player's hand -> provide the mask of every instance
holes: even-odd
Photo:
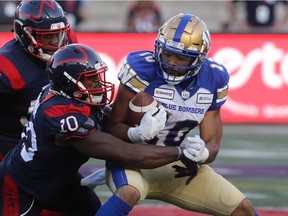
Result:
[[[205,142],[201,139],[199,135],[195,135],[194,137],[186,137],[188,138],[183,141],[186,143],[183,143],[185,148],[184,148],[183,152],[186,157],[191,160],[198,163],[203,163],[207,160],[209,156],[209,152],[207,148],[205,146]]]
[[[167,114],[163,106],[161,105],[160,104],[159,108],[155,107],[152,108],[147,111],[142,118],[139,126],[129,128],[128,132],[128,136],[131,141],[134,142],[144,141],[148,141],[154,138],[165,126],[167,119]]]
[[[198,165],[197,163],[186,158],[185,158],[181,160],[184,165],[185,163],[185,167],[180,166],[178,165],[174,165],[172,166],[175,170],[176,173],[175,178],[177,178],[189,176],[185,184],[188,185],[197,174],[198,170]]]

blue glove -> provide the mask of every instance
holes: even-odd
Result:
[[[178,165],[174,165],[172,166],[175,170],[175,171],[177,174],[173,177],[178,178],[188,176],[190,177],[187,179],[185,184],[188,185],[197,174],[198,170],[198,165],[197,163],[186,158],[185,158],[180,161],[186,166],[184,167]]]

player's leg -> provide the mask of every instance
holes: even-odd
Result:
[[[43,209],[41,212],[40,216],[60,216],[77,215],[94,216],[101,206],[101,203],[98,197],[93,190],[86,186],[81,186],[77,187],[69,188],[69,192],[65,193],[65,195],[62,199],[57,201],[57,205],[47,207],[47,209]],[[61,213],[61,212],[65,212],[66,213]]]
[[[114,195],[115,195],[120,198],[131,207],[133,207],[138,203],[140,198],[140,194],[138,190],[133,186],[129,185],[123,185],[115,191]]]
[[[187,185],[185,184],[187,177],[178,178],[174,178],[175,173],[172,165],[176,164],[181,165],[181,162],[176,162],[156,169],[150,170],[150,186],[147,198],[158,199],[178,206],[185,209],[192,211],[215,215],[221,215],[254,216],[255,214],[253,207],[247,200],[245,196],[234,186],[220,175],[216,174],[208,165],[202,165],[198,172],[197,176]],[[146,170],[143,170],[143,175],[145,176]],[[159,182],[155,183],[152,182]]]
[[[106,215],[113,216],[127,216],[132,209],[131,207],[120,198],[117,196],[113,194],[113,196],[108,199],[99,210],[96,215],[97,216],[108,216]]]
[[[66,189],[58,196],[53,199],[53,204],[47,203],[45,210],[41,212],[41,215],[45,213],[45,216],[49,216],[76,215],[95,216],[95,215],[101,206],[101,202],[96,194],[93,189],[92,189],[87,186],[81,186],[80,183],[82,176],[78,173],[77,180],[71,177],[70,183],[67,182]]]
[[[42,206],[18,187],[10,177],[4,170],[2,164],[0,164],[0,215],[5,216],[31,215],[40,215],[40,212],[42,208]]]
[[[142,176],[139,170],[125,169],[121,166],[112,166],[107,165],[108,169],[106,170],[107,184],[113,193],[113,195],[100,209],[97,214],[97,216],[102,216],[106,215],[113,216],[126,216],[139,201],[141,198],[145,198],[146,194],[145,189],[145,181]]]
[[[0,162],[4,159],[5,155],[9,152],[8,151],[17,145],[17,143],[1,142],[0,143]]]
[[[58,209],[62,210],[61,211],[61,212],[65,212],[65,215],[77,215],[94,216],[100,208],[101,206],[101,202],[95,192],[90,188],[86,186],[80,186],[80,181],[78,186],[69,187],[65,193],[65,194],[58,203]]]
[[[53,211],[45,209],[43,209],[40,214],[40,216],[65,216],[65,214],[63,213]]]
[[[259,216],[255,211],[252,205],[248,199],[246,197],[236,208],[232,213],[231,216],[244,216],[248,215],[255,216]]]

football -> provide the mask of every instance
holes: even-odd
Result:
[[[150,108],[155,107],[159,107],[159,105],[156,99],[152,96],[147,93],[143,92],[139,92],[130,100],[128,109],[127,114],[127,124],[130,126],[134,126],[132,127],[139,125],[141,120],[143,116]]]

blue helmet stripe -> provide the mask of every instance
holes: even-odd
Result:
[[[181,20],[175,32],[174,36],[173,41],[180,42],[181,38],[182,35],[185,28],[187,24],[190,20],[193,15],[191,14],[185,14]]]

